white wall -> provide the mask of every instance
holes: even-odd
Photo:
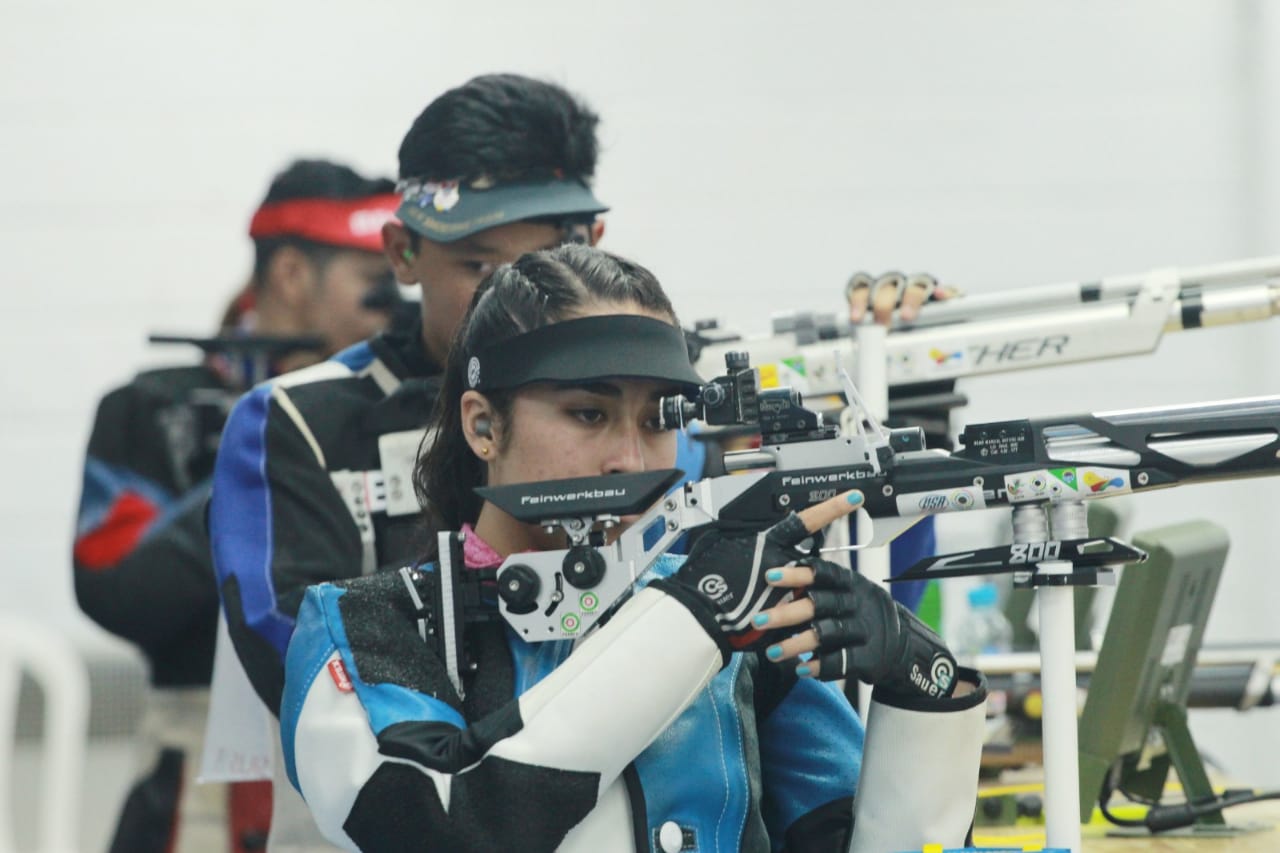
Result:
[[[3,608],[37,611],[80,627],[70,592],[68,554],[82,451],[95,398],[141,364],[171,361],[175,353],[145,347],[149,329],[204,331],[248,271],[247,219],[273,171],[294,155],[327,155],[390,173],[400,137],[420,108],[437,92],[485,70],[513,70],[550,77],[584,94],[604,116],[599,195],[612,204],[607,243],[656,269],[687,319],[715,314],[745,329],[762,329],[775,309],[836,307],[840,286],[854,268],[929,270],[974,292],[1280,252],[1277,236],[1277,110],[1280,15],[1258,3],[1019,3],[881,5],[822,2],[788,8],[775,3],[561,2],[497,4],[227,0],[211,6],[141,0],[6,0],[0,7],[0,336],[5,365],[0,380],[0,462],[9,486],[0,497]],[[1276,329],[1269,325],[1175,335],[1154,358],[973,381],[968,421],[1276,392]],[[1272,612],[1279,597],[1267,527],[1280,484],[1257,481],[1175,491],[1141,501],[1138,526],[1204,515],[1230,527],[1235,549],[1211,627],[1211,640],[1280,639]],[[1214,729],[1209,746],[1250,781],[1280,782],[1280,747],[1257,713]]]

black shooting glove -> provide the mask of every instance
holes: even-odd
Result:
[[[820,643],[813,656],[819,665],[819,676],[823,681],[851,677],[905,696],[944,698],[952,693],[956,679],[956,660],[935,632],[908,610],[893,600],[888,591],[862,576],[830,561],[813,558],[800,561],[814,570],[815,578],[807,593],[814,606],[815,614],[812,627]]]
[[[813,536],[794,512],[764,532],[752,527],[715,526],[702,535],[696,542],[683,566],[669,579],[656,581],[651,585],[678,599],[690,609],[721,647],[726,660],[732,652],[759,648],[779,638],[756,628],[752,622],[755,615],[793,597],[793,590],[768,586],[764,576],[769,569],[796,564],[807,553],[797,550],[798,545]]]

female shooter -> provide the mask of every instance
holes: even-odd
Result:
[[[762,651],[796,621],[790,588],[765,583],[767,571],[802,559],[795,546],[824,525],[852,511],[860,497],[850,492],[762,531],[712,531],[687,559],[664,556],[608,622],[582,640],[526,643],[499,621],[491,583],[468,603],[445,595],[438,562],[309,589],[288,651],[281,728],[288,773],[330,840],[352,850],[849,850],[881,851],[963,841],[974,807],[984,692],[970,673],[963,699],[913,696],[906,674],[885,666],[873,711],[877,719],[864,759],[862,727],[838,690],[769,661]],[[596,250],[573,245],[529,254],[493,273],[477,292],[449,359],[435,423],[438,434],[416,477],[437,529],[461,531],[464,574],[483,579],[511,553],[564,547],[563,537],[520,522],[475,495],[474,488],[672,467],[676,436],[658,429],[658,398],[699,386],[669,301],[647,269]],[[454,681],[437,640],[461,619],[464,667]],[[894,650],[908,645],[902,624],[871,620],[876,636],[860,638]],[[819,577],[830,563],[806,558]],[[781,582],[802,587],[807,579],[788,574]],[[894,745],[874,746],[881,727]]]

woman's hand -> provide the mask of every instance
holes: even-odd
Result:
[[[896,603],[884,588],[833,562],[815,558],[794,566],[775,568],[766,574],[767,584],[796,592],[800,597],[780,603],[758,615],[758,624],[772,632],[798,626],[810,627],[768,647],[765,654],[772,661],[783,661],[812,653],[795,668],[801,677],[818,677],[828,680],[851,677],[904,694],[936,698],[950,696],[956,681],[956,661],[938,636],[909,611]]]
[[[758,648],[778,638],[761,619],[761,612],[791,598],[793,590],[766,580],[778,567],[791,566],[807,558],[808,551],[797,550],[799,545],[830,524],[845,518],[862,505],[862,495],[855,491],[839,495],[787,517],[766,530],[721,525],[713,528],[698,539],[683,566],[668,581],[654,581],[653,586],[677,597],[702,617],[707,630],[729,651]]]

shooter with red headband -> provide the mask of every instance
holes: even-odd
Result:
[[[315,362],[382,329],[399,294],[381,251],[381,231],[400,201],[389,180],[364,178],[347,167],[324,161],[297,161],[276,176],[248,228],[255,249],[251,280],[236,294],[219,326],[227,344],[202,364],[145,371],[101,400],[89,442],[73,555],[76,596],[83,611],[105,629],[135,644],[149,660],[152,689],[142,723],[140,777],[125,803],[111,850],[135,852],[248,850],[266,834],[270,808],[269,788],[258,782],[251,787],[194,784],[208,704],[218,600],[204,516],[209,480],[227,409],[246,386],[236,341],[246,335],[312,339],[312,348],[295,349],[272,358],[267,372],[276,374]]]

